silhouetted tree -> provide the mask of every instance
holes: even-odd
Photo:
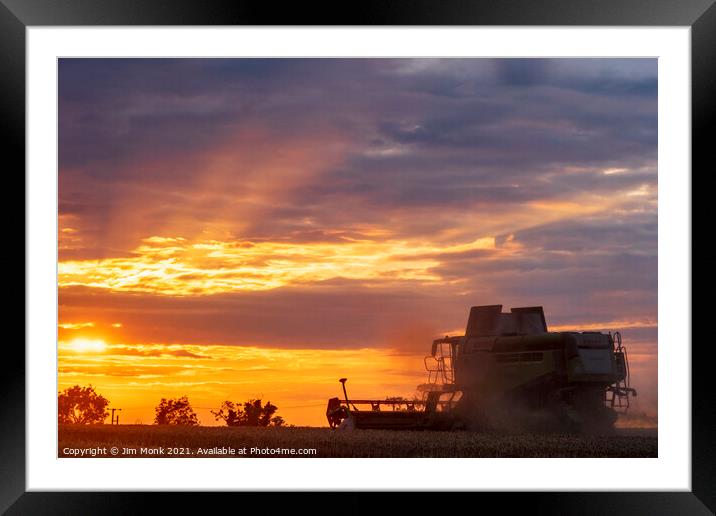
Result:
[[[168,399],[162,398],[160,402],[155,409],[155,417],[154,424],[161,425],[176,425],[195,426],[199,425],[197,416],[190,404],[187,396],[174,399]]]
[[[58,423],[63,424],[101,424],[110,413],[105,409],[109,403],[107,399],[95,392],[94,388],[90,385],[86,387],[76,385],[66,389],[62,392],[58,393]]]
[[[240,406],[238,409],[234,403],[230,401],[224,401],[218,411],[211,411],[213,416],[214,414],[215,420],[224,420],[227,426],[239,426],[239,413],[241,410]]]
[[[242,404],[229,401],[224,401],[218,411],[211,411],[217,421],[222,419],[229,426],[259,426],[263,427],[274,426],[282,426],[286,423],[281,416],[273,416],[279,408],[268,401],[264,406],[261,399],[250,399]]]

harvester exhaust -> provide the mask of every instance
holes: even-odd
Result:
[[[345,384],[347,380],[347,378],[343,378],[339,379],[339,381],[342,385],[342,387],[344,394],[345,399],[346,407],[349,407],[349,401],[347,393]]]

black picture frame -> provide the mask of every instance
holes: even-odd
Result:
[[[713,0],[546,0],[538,3],[530,0],[473,1],[467,0],[369,0],[347,4],[247,2],[243,0],[199,2],[184,0],[0,0],[0,119],[6,132],[1,144],[6,192],[17,192],[26,188],[17,170],[25,168],[25,28],[34,26],[141,25],[410,25],[687,26],[691,28],[692,119],[692,193],[708,196],[707,178],[714,162],[709,136],[713,131],[716,102],[716,7]],[[690,492],[479,493],[481,507],[499,506],[501,511],[520,509],[536,513],[565,514],[711,514],[716,508],[716,447],[713,442],[714,414],[709,353],[710,342],[692,346],[692,488]],[[0,379],[4,404],[0,414],[0,509],[10,514],[73,514],[142,513],[158,502],[163,511],[211,503],[236,500],[236,494],[196,493],[112,493],[26,492],[25,405],[25,350],[12,341],[4,347],[5,367]],[[17,208],[5,201],[6,240],[13,243],[1,257],[10,278],[6,287],[16,311],[24,310],[24,284],[21,290],[16,255],[23,253],[22,268],[27,257],[17,242],[25,241],[24,226],[17,223]],[[371,509],[378,494],[341,494],[341,507],[357,512]],[[707,292],[713,280],[705,267],[693,260],[695,250],[710,243],[694,239],[692,246],[692,274],[696,274],[698,288]],[[706,324],[708,303],[692,304],[693,335]],[[459,500],[446,505],[444,495],[412,497],[426,510],[432,502],[443,510]],[[697,206],[692,195],[692,222],[708,221],[710,212],[704,203]],[[14,178],[17,188],[7,187]],[[280,499],[272,495],[272,505]],[[23,304],[17,301],[22,291]]]

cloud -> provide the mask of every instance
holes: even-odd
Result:
[[[58,323],[58,327],[65,330],[77,330],[87,328],[91,328],[95,326],[95,322],[81,322],[79,323]]]
[[[60,286],[86,286],[114,291],[148,292],[172,296],[205,295],[244,290],[267,290],[294,284],[318,282],[339,278],[366,280],[378,279],[433,282],[441,279],[429,273],[429,269],[437,264],[435,257],[446,254],[494,248],[494,238],[487,237],[453,246],[437,246],[428,242],[410,242],[344,237],[343,241],[335,243],[305,243],[300,246],[286,243],[239,241],[208,241],[190,242],[181,237],[154,237],[144,239],[143,245],[134,250],[131,257],[99,260],[65,261],[59,264],[58,281]]]
[[[656,77],[656,60],[429,60],[417,67],[415,60],[60,60],[60,214],[75,215],[73,238],[83,245],[60,250],[63,257],[112,256],[130,250],[149,235],[193,236],[204,231],[227,232],[238,238],[330,238],[327,228],[350,231],[352,225],[400,219],[404,210],[417,210],[411,226],[400,220],[401,230],[435,233],[434,214],[439,209],[453,226],[459,211],[479,209],[487,213],[539,199],[565,199],[578,189],[604,195],[654,180],[656,152],[656,98],[637,86]],[[646,179],[631,173],[604,177],[603,168],[650,169],[654,175]],[[588,169],[581,174],[562,174],[569,167]]]
[[[186,349],[167,349],[163,347],[151,346],[152,347],[144,346],[138,347],[113,345],[103,353],[103,355],[124,356],[159,357],[164,357],[168,356],[198,359],[211,359],[211,356],[195,353]]]
[[[507,306],[542,304],[553,324],[623,322],[628,325],[655,318],[657,305],[657,64],[655,59],[149,59],[59,60],[60,127],[60,310],[63,321],[122,321],[125,326],[111,330],[131,342],[221,343],[336,348],[363,346],[424,350],[433,334],[463,328],[470,305],[501,303]]]

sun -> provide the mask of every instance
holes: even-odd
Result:
[[[89,353],[96,352],[101,352],[106,350],[107,344],[103,340],[99,339],[76,338],[69,343],[69,347],[73,350],[77,352]]]

